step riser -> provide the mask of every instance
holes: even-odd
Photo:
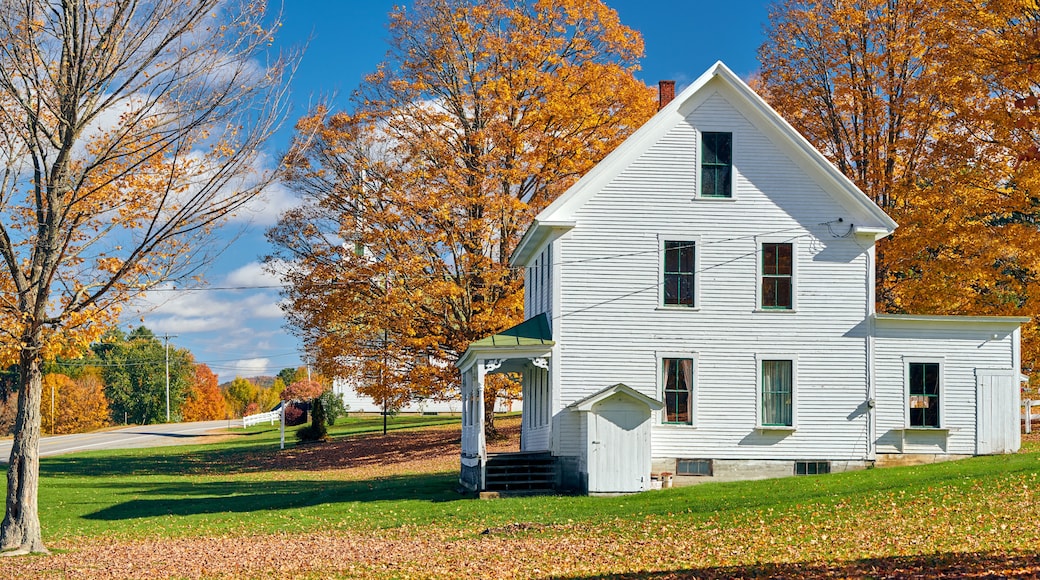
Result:
[[[548,453],[533,453],[509,454],[489,456],[487,461],[485,475],[485,491],[538,491],[551,492],[555,486],[556,474],[555,459]]]

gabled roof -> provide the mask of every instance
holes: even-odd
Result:
[[[576,225],[575,215],[582,206],[644,152],[657,142],[691,110],[717,90],[727,90],[726,97],[760,130],[768,134],[797,163],[830,191],[837,201],[856,214],[875,223],[857,224],[857,233],[879,237],[888,236],[898,225],[744,82],[720,61],[716,63],[549,206],[538,214],[511,257],[511,264],[526,265],[550,242]]]
[[[663,403],[645,395],[634,389],[622,383],[618,383],[602,390],[594,394],[568,405],[568,408],[577,411],[590,411],[595,404],[615,396],[619,395],[628,397],[646,405],[653,411],[659,410],[664,407]]]

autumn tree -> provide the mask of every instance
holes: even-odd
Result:
[[[259,395],[260,388],[252,382],[247,379],[240,377],[236,377],[231,383],[227,385],[223,393],[226,401],[233,416],[240,417],[244,415],[246,409],[250,403],[257,403]]]
[[[166,421],[168,400],[171,419],[180,419],[181,408],[194,377],[194,359],[188,350],[167,345],[148,328],[141,326],[125,334],[117,328],[110,331],[92,348],[103,372],[106,393],[115,419],[137,424],[161,423]]]
[[[878,304],[880,311],[938,314],[1029,315],[1040,313],[1037,278],[1040,273],[1040,205],[1035,163],[1028,161],[1032,123],[1027,108],[1036,111],[1035,80],[1037,5],[1026,1],[967,2],[914,0],[895,2],[879,0],[851,3],[804,0],[782,0],[772,8],[766,42],[760,50],[761,84],[772,105],[901,225],[894,234],[878,243]],[[1024,366],[1028,371],[1040,363],[1035,323],[1024,328]]]
[[[285,214],[268,237],[279,250],[268,260],[288,264],[288,319],[325,374],[352,380],[361,392],[387,404],[457,389],[459,380],[452,364],[471,342],[523,320],[522,273],[507,262],[531,218],[650,117],[655,107],[653,92],[632,76],[644,48],[639,34],[621,24],[616,13],[599,0],[417,0],[413,8],[395,10],[390,16],[390,52],[387,59],[357,90],[351,114],[319,107],[297,124],[297,134],[285,161],[287,181],[307,203]]]
[[[260,193],[270,177],[256,173],[256,152],[282,117],[281,63],[269,63],[253,58],[267,49],[275,22],[266,20],[263,2],[248,0],[112,0],[107,2],[20,0],[0,4],[0,265],[5,273],[0,278],[0,356],[4,364],[17,363],[21,371],[17,416],[7,478],[6,513],[0,528],[0,550],[17,553],[46,551],[37,515],[38,449],[43,361],[59,354],[75,355],[99,337],[129,298],[162,282],[175,282],[197,273],[222,221]]]
[[[223,419],[227,417],[227,403],[219,388],[217,375],[205,364],[196,364],[194,370],[194,379],[190,386],[181,409],[181,417],[183,421],[202,421]]]
[[[43,376],[43,412],[49,432],[53,434],[84,433],[102,428],[111,423],[109,404],[104,392],[104,385],[99,372],[85,372],[75,379],[63,374],[49,373]]]

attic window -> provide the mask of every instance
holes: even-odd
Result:
[[[732,132],[701,132],[701,171],[700,196],[708,198],[732,198]]]

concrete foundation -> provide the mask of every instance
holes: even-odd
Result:
[[[676,472],[676,458],[654,458],[652,466],[652,474],[669,473],[673,474],[672,485],[676,487],[711,482],[768,479],[795,475],[795,460],[750,460],[716,459],[712,460],[712,475],[681,475]],[[830,460],[830,473],[859,470],[873,466],[873,462],[862,460]],[[813,459],[797,461],[818,461]]]

